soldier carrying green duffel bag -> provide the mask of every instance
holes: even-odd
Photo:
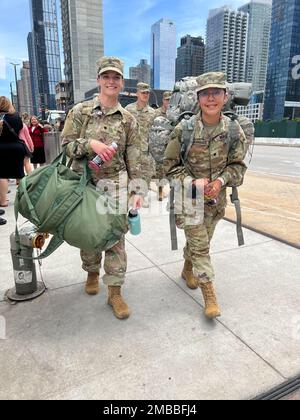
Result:
[[[127,211],[110,214],[114,207],[109,197],[118,201],[121,191],[126,192],[127,202],[127,183],[121,182],[126,176],[129,182],[140,178],[140,140],[138,127],[135,119],[130,113],[123,109],[118,100],[118,96],[123,87],[123,62],[115,57],[102,57],[98,62],[97,82],[100,88],[100,94],[91,101],[79,103],[69,112],[62,135],[62,142],[65,154],[48,168],[40,168],[35,174],[42,174],[43,169],[54,173],[49,178],[53,197],[48,196],[47,187],[39,184],[38,191],[32,194],[31,200],[30,213],[36,212],[37,219],[32,221],[35,225],[41,213],[46,214],[46,203],[48,202],[49,212],[42,222],[42,229],[54,228],[55,223],[65,216],[56,233],[57,243],[63,238],[69,243],[81,248],[82,268],[88,273],[85,291],[89,294],[97,294],[99,290],[99,273],[103,251],[105,251],[104,272],[103,280],[108,287],[108,304],[112,306],[115,316],[119,318],[127,318],[130,314],[129,308],[121,295],[121,287],[124,283],[127,266],[127,259],[125,249],[125,233],[127,229]],[[104,162],[99,171],[91,170],[91,184],[89,180],[87,162],[93,159],[98,154]],[[23,188],[23,183],[18,194],[26,197],[19,197],[19,211],[25,201],[29,204],[26,190],[30,198],[31,187]],[[138,209],[141,205],[141,196],[133,193],[132,206]],[[66,155],[73,160],[72,168],[74,172],[67,168],[64,161]],[[43,205],[36,205],[34,200],[43,193]],[[102,187],[106,183],[115,187],[105,192]],[[34,173],[24,181],[29,184],[34,178]],[[57,207],[61,209],[58,217],[55,211]],[[111,147],[113,142],[117,144],[117,150]],[[55,242],[49,245],[55,247]]]
[[[137,123],[133,116],[121,106],[117,98],[123,87],[124,82],[123,75],[123,62],[115,57],[102,57],[98,62],[97,82],[100,94],[91,101],[80,103],[73,108],[68,115],[62,135],[62,141],[69,157],[74,159],[72,168],[81,174],[84,160],[92,160],[97,154],[105,162],[98,171],[92,170],[92,181],[100,188],[108,182],[116,187],[112,194],[120,195],[123,190],[127,190],[127,185],[122,181],[126,175],[129,181],[139,179],[141,174],[140,159],[141,142]],[[120,292],[121,287],[124,283],[127,266],[127,258],[125,250],[125,238],[123,234],[118,243],[105,251],[104,270],[103,282],[108,286],[108,304],[112,306],[115,315],[119,318],[127,318],[130,314],[129,309]],[[99,251],[92,252],[81,249],[82,268],[88,273],[85,291],[89,294],[97,294],[99,289],[98,281],[102,255]],[[133,206],[137,208],[141,206],[141,197],[136,195],[132,198]],[[117,143],[117,150],[111,147],[112,143]]]

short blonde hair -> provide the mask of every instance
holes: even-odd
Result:
[[[0,112],[8,112],[11,106],[11,102],[10,101],[7,97],[3,96],[0,96]]]

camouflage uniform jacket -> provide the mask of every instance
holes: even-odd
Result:
[[[166,112],[163,107],[161,107],[155,110],[155,118],[161,116],[166,117]]]
[[[144,108],[142,110],[138,110],[137,106],[137,102],[127,105],[125,109],[131,113],[136,119],[139,125],[140,129],[140,134],[142,138],[142,140],[148,142],[149,131],[153,121],[156,116],[155,114],[155,110],[148,105]]]
[[[131,113],[136,119],[138,123],[141,140],[141,144],[140,148],[142,156],[141,160],[142,166],[142,174],[144,179],[149,183],[152,176],[155,172],[155,163],[153,158],[149,153],[149,137],[150,129],[155,118],[155,110],[148,105],[144,108],[142,110],[138,110],[137,106],[137,102],[127,105],[125,109]]]
[[[101,179],[111,179],[117,182],[120,172],[127,172],[129,179],[135,179],[140,178],[140,139],[138,126],[134,117],[119,104],[115,108],[102,111],[98,96],[91,101],[88,101],[78,104],[72,109],[68,115],[62,135],[62,144],[67,146],[67,152],[68,156],[74,159],[73,168],[75,171],[82,172],[83,166],[83,158],[91,159],[95,157],[95,153],[90,146],[90,139],[98,140],[110,146],[114,141],[118,144],[118,149],[112,160],[103,164],[99,172],[92,171],[93,179],[95,183]],[[84,127],[87,122],[86,130]]]
[[[194,138],[184,166],[181,160],[182,134],[182,127],[181,122],[177,125],[171,135],[164,157],[164,168],[166,176],[170,179],[176,179],[188,181],[188,179],[208,178],[211,182],[221,176],[225,183],[225,185],[220,192],[218,208],[223,208],[226,204],[226,186],[238,186],[242,184],[244,175],[247,168],[243,161],[245,156],[247,147],[245,135],[242,129],[239,126],[239,134],[228,151],[229,130],[230,119],[223,114],[219,124],[214,131],[212,137],[205,137],[205,127],[202,122],[201,117],[201,112],[196,117],[194,134]]]

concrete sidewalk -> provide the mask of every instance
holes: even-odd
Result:
[[[223,220],[218,226],[212,246],[212,257],[216,272],[216,289],[223,316],[216,321],[209,321],[204,318],[200,290],[189,290],[180,277],[182,262],[183,233],[179,231],[179,251],[171,252],[165,199],[161,208],[163,215],[159,215],[159,204],[152,193],[154,217],[144,208],[142,218],[142,234],[136,238],[127,234],[128,272],[124,293],[133,313],[127,321],[116,320],[106,302],[107,294],[103,283],[99,296],[89,297],[84,292],[85,274],[82,270],[78,250],[64,245],[42,264],[41,273],[48,290],[40,297],[30,302],[11,305],[3,300],[4,292],[14,285],[8,238],[14,228],[13,207],[9,206],[7,213],[8,225],[0,227],[1,236],[0,247],[0,322],[2,326],[0,337],[0,399],[248,399],[254,397],[300,374],[300,251],[250,231],[244,231],[246,246],[238,248],[234,225]],[[6,339],[2,339],[4,325],[6,325]]]

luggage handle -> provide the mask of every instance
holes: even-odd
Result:
[[[63,216],[58,234],[53,236],[45,251],[37,257],[27,259],[36,260],[45,258],[53,253],[64,241],[61,237],[64,230],[66,219],[74,208],[79,204],[83,197],[83,193],[86,186],[90,180],[90,171],[87,160],[85,160],[84,169],[83,173],[82,173],[78,187],[60,204],[59,209],[55,208],[55,213],[58,213]],[[27,186],[26,177],[21,180],[24,185],[24,194],[32,219],[38,230],[44,233],[43,230],[43,225],[46,225],[47,221],[53,219],[53,213],[50,214],[45,222],[41,225],[37,214],[36,213],[27,191]],[[66,150],[64,149],[52,162],[49,166],[53,166],[53,170],[61,164],[65,166],[67,165],[67,159]],[[19,245],[19,234],[17,224],[19,209],[19,198],[17,193],[14,208],[15,211],[16,227],[15,234],[16,232],[16,241]],[[65,202],[71,199],[73,204],[69,203],[66,208]],[[69,161],[68,166],[72,164]]]

